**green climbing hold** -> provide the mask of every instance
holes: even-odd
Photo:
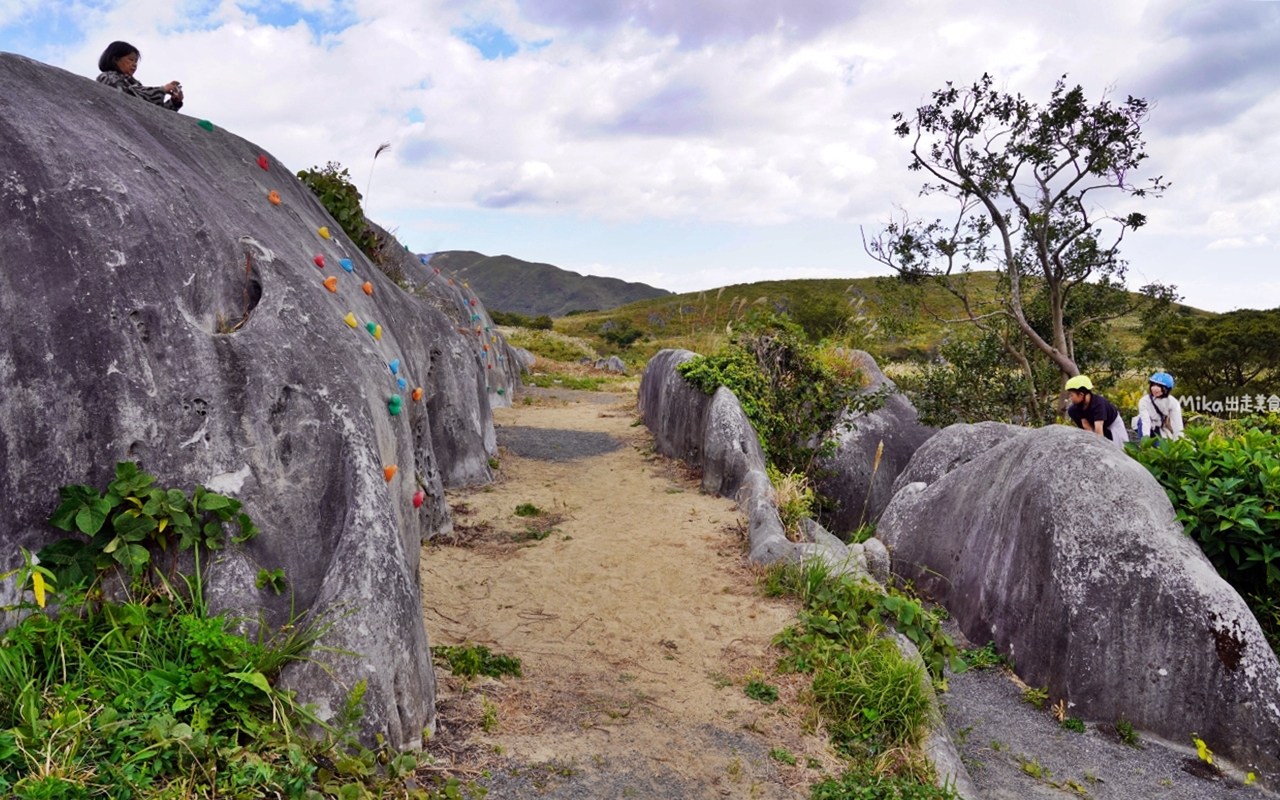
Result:
[[[401,399],[400,395],[392,395],[388,402],[388,411],[393,416],[399,415],[402,410]]]
[[[374,335],[376,331],[377,325],[376,323],[371,321],[366,324],[366,328],[368,332],[372,335]]]
[[[500,395],[504,395],[506,390],[502,388],[498,388],[500,389],[497,389],[497,394]]]
[[[197,124],[202,128],[211,132],[215,129],[213,123],[206,119],[201,119],[203,120],[199,120]]]

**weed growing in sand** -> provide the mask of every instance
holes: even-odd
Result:
[[[1043,710],[1044,706],[1048,699],[1048,691],[1047,687],[1041,688],[1035,688],[1029,687],[1024,690],[1022,698],[1024,702],[1028,703],[1038,710]]]
[[[437,660],[447,664],[454,675],[469,677],[480,675],[496,678],[505,676],[522,677],[522,666],[519,659],[512,656],[492,653],[485,645],[474,645],[446,646],[442,645],[431,648],[433,657]]]
[[[714,688],[719,689],[733,685],[733,681],[724,674],[720,672],[709,671],[705,674],[712,682]]]
[[[546,512],[532,503],[525,502],[515,507],[514,514],[517,516],[530,518],[540,516]]]
[[[797,765],[797,758],[785,749],[777,748],[770,750],[769,754],[771,758],[785,764],[793,766]]]
[[[491,702],[486,695],[481,695],[481,708],[482,708],[480,725],[482,730],[486,733],[494,733],[499,729],[498,713],[496,705]]]
[[[1085,733],[1085,726],[1082,719],[1070,717],[1065,719],[1060,723],[1063,729],[1081,734]]]
[[[971,669],[986,671],[999,667],[1012,668],[1012,664],[1006,656],[997,653],[993,641],[980,648],[967,650],[962,653],[963,658]]]
[[[1023,772],[1038,780],[1048,780],[1052,775],[1051,771],[1046,767],[1040,764],[1037,758],[1027,759],[1024,755],[1019,755],[1018,760]]]
[[[753,681],[747,683],[744,688],[744,694],[748,697],[762,703],[771,704],[777,701],[778,697],[778,692],[775,686],[759,681]]]

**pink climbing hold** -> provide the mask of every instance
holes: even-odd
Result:
[[[324,285],[330,292],[337,293],[337,285],[338,281],[336,276],[330,276],[323,281]]]
[[[265,155],[260,155],[257,160],[257,163],[260,168],[264,170],[269,170],[269,161]]]
[[[321,254],[319,254],[314,257],[314,262],[318,268],[323,269],[325,265],[324,260],[324,256]]]
[[[425,493],[420,490],[414,494],[413,499],[413,504],[415,508],[420,508],[423,504],[425,497]]]

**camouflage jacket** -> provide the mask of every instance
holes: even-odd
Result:
[[[123,73],[114,71],[102,72],[97,78],[97,82],[116,88],[126,93],[177,112],[182,106],[182,101],[170,97],[166,100],[164,87],[146,87],[134,78]]]

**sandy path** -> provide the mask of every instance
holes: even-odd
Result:
[[[648,454],[650,438],[635,425],[634,397],[575,394],[582,400],[566,403],[542,393],[537,402],[494,413],[499,426],[533,428],[556,448],[557,431],[587,431],[612,437],[623,444],[613,452],[560,461],[525,458],[503,451],[499,481],[489,489],[451,494],[459,544],[432,543],[422,550],[423,613],[432,644],[478,643],[522,659],[524,679],[465,683],[441,671],[441,758],[492,771],[491,797],[801,797],[823,769],[836,769],[822,736],[802,733],[804,708],[794,701],[800,680],[772,674],[776,657],[768,643],[794,616],[793,604],[761,597],[742,549],[742,521],[731,501],[699,494],[696,482],[665,459]],[[512,512],[526,502],[562,517],[543,540],[511,541],[525,535],[527,521]],[[745,697],[741,686],[754,677],[780,686],[780,702],[768,706]],[[794,768],[768,756],[777,747],[799,758]],[[487,703],[491,710],[490,733],[478,727]]]

